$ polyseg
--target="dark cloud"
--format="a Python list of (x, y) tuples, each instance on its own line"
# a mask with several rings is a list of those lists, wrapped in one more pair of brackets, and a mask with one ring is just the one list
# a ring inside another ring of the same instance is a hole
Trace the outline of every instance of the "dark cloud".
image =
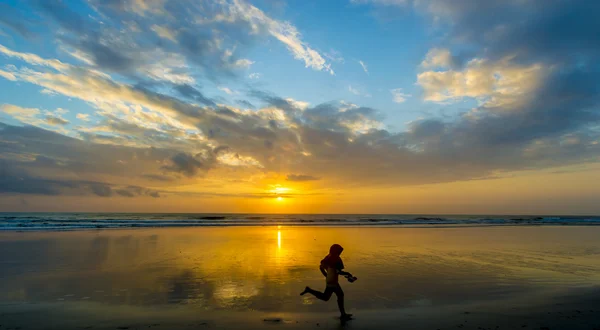
[(90, 54), (95, 65), (104, 69), (112, 71), (125, 73), (131, 70), (134, 70), (136, 65), (135, 61), (127, 55), (119, 51), (118, 45), (114, 44), (105, 45), (101, 43), (101, 41), (97, 40), (92, 36), (87, 36), (86, 39), (81, 40), (78, 42), (74, 42), (70, 44), (86, 54)]
[(349, 109), (341, 112), (339, 105), (331, 103), (327, 104), (322, 104), (305, 110), (303, 114), (303, 119), (307, 125), (313, 128), (350, 132), (352, 128), (347, 125), (350, 123), (359, 123), (367, 121), (377, 121), (382, 119), (376, 110), (366, 107), (358, 107)]
[(213, 106), (217, 105), (209, 98), (203, 95), (200, 91), (193, 87), (187, 84), (181, 85), (175, 85), (174, 88), (181, 96), (191, 99), (204, 105)]
[(246, 100), (243, 100), (239, 99), (235, 101), (242, 106), (247, 108), (254, 109), (256, 108), (252, 103)]
[(0, 193), (13, 193), (30, 194), (53, 195), (59, 195), (62, 188), (70, 188), (72, 185), (68, 183), (54, 180), (48, 180), (40, 178), (30, 177), (26, 172), (17, 169), (12, 166), (6, 161), (0, 161)]
[(160, 174), (143, 174), (142, 177), (146, 179), (154, 181), (158, 181), (167, 182), (174, 181), (174, 177), (173, 179), (172, 177)]
[(590, 56), (599, 56), (600, 46), (596, 36), (600, 33), (600, 24), (595, 17), (600, 8), (600, 3), (596, 1), (578, 0), (556, 0), (552, 1), (538, 0), (505, 0), (480, 1), (462, 0), (448, 2), (443, 0), (430, 0), (425, 2), (424, 7), (449, 27), (453, 39), (460, 43), (474, 42), (480, 45), (487, 57), (500, 58), (508, 55), (517, 56), (518, 60), (526, 62), (535, 61), (571, 61), (573, 55), (577, 55), (579, 60), (591, 60)]
[(162, 167), (162, 169), (179, 173), (181, 173), (187, 176), (194, 176), (198, 171), (204, 167), (202, 163), (192, 155), (184, 153), (179, 153), (170, 158), (170, 164)]
[(36, 166), (37, 165), (44, 167), (51, 167), (58, 166), (58, 164), (56, 160), (52, 158), (44, 156), (45, 155), (37, 155), (35, 159)]
[(125, 197), (134, 197), (134, 194), (131, 192), (127, 190), (123, 189), (119, 189), (115, 191), (117, 194)]
[(116, 185), (112, 185), (107, 183), (81, 180), (56, 179), (46, 178), (28, 173), (19, 162), (11, 161), (0, 161), (0, 194), (24, 194), (47, 195), (57, 196), (58, 195), (93, 195), (103, 197), (111, 197), (115, 191), (120, 196), (132, 197), (146, 195), (154, 197), (158, 197), (160, 192), (140, 187), (131, 186), (120, 188)]
[(83, 31), (87, 30), (89, 25), (88, 21), (82, 18), (79, 13), (75, 12), (65, 5), (60, 1), (52, 1), (36, 0), (31, 2), (39, 8), (46, 14), (53, 18), (64, 28), (72, 32), (76, 32)]
[[(0, 123), (0, 154), (7, 155), (21, 155), (21, 157), (10, 157), (14, 159), (26, 158), (30, 155), (36, 155), (34, 159), (30, 161), (15, 162), (11, 168), (15, 168), (24, 173), (38, 173), (42, 176), (35, 178), (41, 180), (47, 175), (59, 173), (64, 177), (76, 175), (77, 177), (100, 176), (116, 176), (115, 181), (126, 184), (135, 178), (144, 179), (139, 176), (140, 172), (152, 173), (161, 169), (159, 163), (172, 156), (177, 152), (155, 148), (140, 148), (101, 144), (69, 137), (33, 126), (14, 126)], [(96, 186), (95, 190), (101, 194), (108, 194), (106, 188)], [(49, 189), (54, 192), (57, 189)], [(25, 177), (32, 179), (29, 175)]]
[(111, 187), (105, 184), (101, 183), (94, 183), (90, 185), (92, 192), (98, 196), (104, 197), (108, 197), (112, 195), (113, 191)]
[(33, 33), (28, 26), (29, 26), (33, 23), (29, 19), (24, 16), (21, 12), (17, 11), (14, 7), (4, 3), (0, 3), (0, 26), (5, 26), (9, 28), (25, 38), (29, 38), (33, 36)]
[[(221, 12), (218, 5), (203, 6), (201, 13), (193, 2), (177, 1), (168, 1), (163, 5), (158, 2), (146, 3), (141, 7), (137, 1), (89, 1), (90, 6), (94, 9), (98, 19), (90, 19), (86, 11), (77, 11), (59, 1), (34, 1), (34, 7), (44, 16), (48, 17), (64, 30), (56, 35), (63, 45), (84, 55), (99, 69), (122, 74), (137, 80), (142, 80), (150, 77), (155, 80), (170, 80), (163, 75), (151, 73), (152, 69), (164, 72), (179, 74), (193, 72), (214, 80), (235, 77), (245, 67), (237, 62), (243, 59), (238, 53), (249, 47), (255, 38), (254, 34), (249, 34), (249, 23), (241, 21), (217, 22), (202, 24), (197, 24), (198, 18)], [(187, 98), (191, 96), (203, 104), (214, 105), (213, 101), (195, 92), (190, 93), (189, 89), (183, 91)], [(171, 31), (173, 40), (166, 40), (155, 32), (156, 26), (167, 31)], [(191, 65), (170, 65), (174, 55)]]
[(287, 100), (274, 95), (265, 91), (253, 89), (248, 92), (248, 95), (274, 107), (278, 108), (282, 110), (291, 116), (296, 116), (300, 110), (296, 105), (291, 102)]
[(294, 181), (298, 182), (309, 181), (313, 181), (320, 180), (320, 178), (308, 175), (298, 174), (288, 174), (286, 178), (287, 181)]
[(437, 18), (450, 32), (444, 43), (451, 49), (469, 44), (469, 52), (460, 54), (462, 64), (474, 59), (485, 59), (489, 62), (503, 61), (504, 65), (538, 65), (542, 68), (537, 86), (525, 95), (518, 96), (518, 102), (496, 105), (484, 102), (473, 111), (453, 119), (430, 118), (412, 123), (408, 132), (397, 135), (401, 143), (440, 163), (453, 162), (452, 168), (465, 161), (490, 170), (508, 170), (565, 164), (590, 160), (597, 156), (597, 142), (600, 137), (596, 128), (600, 119), (600, 70), (596, 64), (600, 59), (600, 43), (596, 37), (600, 32), (600, 22), (595, 17), (600, 8), (600, 3), (592, 1), (546, 1), (538, 0), (480, 1), (460, 0), (456, 1), (430, 0), (422, 3), (425, 10)]

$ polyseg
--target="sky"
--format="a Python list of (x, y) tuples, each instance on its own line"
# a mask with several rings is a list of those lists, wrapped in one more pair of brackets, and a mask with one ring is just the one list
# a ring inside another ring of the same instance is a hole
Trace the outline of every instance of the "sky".
[(534, 214), (600, 214), (600, 42), (600, 2), (580, 0), (333, 0), (329, 1), (241, 0), (83, 0), (77, 1), (7, 0), (0, 2), (0, 211), (303, 213)]

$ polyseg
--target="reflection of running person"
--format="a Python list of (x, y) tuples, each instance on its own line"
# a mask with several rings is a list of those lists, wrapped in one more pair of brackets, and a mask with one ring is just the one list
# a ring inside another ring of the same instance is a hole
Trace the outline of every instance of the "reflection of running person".
[(342, 253), (343, 249), (339, 244), (333, 244), (330, 249), (330, 253), (321, 261), (320, 270), (326, 278), (326, 288), (324, 292), (321, 292), (314, 290), (307, 286), (301, 294), (302, 295), (309, 293), (313, 295), (317, 298), (324, 301), (328, 301), (334, 292), (337, 297), (337, 301), (341, 316), (342, 319), (350, 319), (353, 314), (347, 314), (344, 307), (344, 294), (338, 280), (339, 275), (348, 276), (352, 276), (350, 273), (342, 271), (344, 267), (340, 254)]

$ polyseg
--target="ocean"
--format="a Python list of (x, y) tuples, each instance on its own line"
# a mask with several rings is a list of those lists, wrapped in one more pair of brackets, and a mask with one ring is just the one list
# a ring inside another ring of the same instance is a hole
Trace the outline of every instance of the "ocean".
[(600, 216), (555, 216), (541, 215), (537, 216), (527, 215), (417, 215), (401, 214), (397, 215), (385, 214), (249, 214), (201, 213), (192, 214), (176, 213), (0, 213), (0, 230), (8, 231), (43, 230), (67, 230), (154, 227), (192, 227), (215, 226), (270, 226), (275, 225), (296, 226), (449, 226), (550, 225), (600, 225)]

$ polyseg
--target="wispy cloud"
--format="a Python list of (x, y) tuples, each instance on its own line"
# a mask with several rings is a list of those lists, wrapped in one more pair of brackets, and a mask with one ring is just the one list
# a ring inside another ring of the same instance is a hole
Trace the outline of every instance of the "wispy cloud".
[(358, 62), (361, 66), (364, 71), (364, 72), (368, 74), (369, 72), (367, 68), (367, 65), (361, 60), (358, 61)]
[(323, 56), (328, 59), (334, 62), (343, 64), (345, 61), (345, 60), (340, 52), (333, 49), (332, 49), (328, 52), (323, 53)]
[(304, 62), (306, 67), (309, 67), (315, 70), (328, 72), (333, 75), (334, 71), (321, 55), (320, 53), (309, 46), (306, 42), (302, 40), (302, 36), (295, 26), (288, 22), (279, 21), (268, 16), (263, 11), (252, 5), (242, 0), (234, 0), (226, 5), (226, 12), (214, 17), (211, 21), (230, 22), (234, 22), (239, 20), (247, 22), (250, 26), (252, 32), (256, 34), (265, 31), (285, 45), (295, 58)]
[(2, 78), (13, 81), (16, 81), (16, 77), (11, 72), (3, 71), (5, 70), (0, 70), (0, 77), (4, 77)]
[(392, 97), (393, 102), (397, 103), (401, 103), (405, 102), (407, 98), (411, 96), (412, 95), (404, 93), (402, 88), (398, 88), (390, 90)]
[(353, 94), (359, 96), (367, 97), (371, 97), (371, 94), (362, 91), (357, 88), (350, 85), (348, 87), (348, 91)]
[(233, 95), (238, 93), (234, 91), (227, 87), (218, 87), (218, 89), (224, 92), (229, 95)]
[(155, 32), (159, 37), (170, 40), (170, 41), (177, 42), (176, 38), (177, 34), (176, 32), (166, 27), (155, 24), (151, 26), (151, 30)]
[(348, 87), (348, 91), (353, 94), (356, 95), (361, 95), (361, 94), (358, 90), (354, 88), (350, 85)]

